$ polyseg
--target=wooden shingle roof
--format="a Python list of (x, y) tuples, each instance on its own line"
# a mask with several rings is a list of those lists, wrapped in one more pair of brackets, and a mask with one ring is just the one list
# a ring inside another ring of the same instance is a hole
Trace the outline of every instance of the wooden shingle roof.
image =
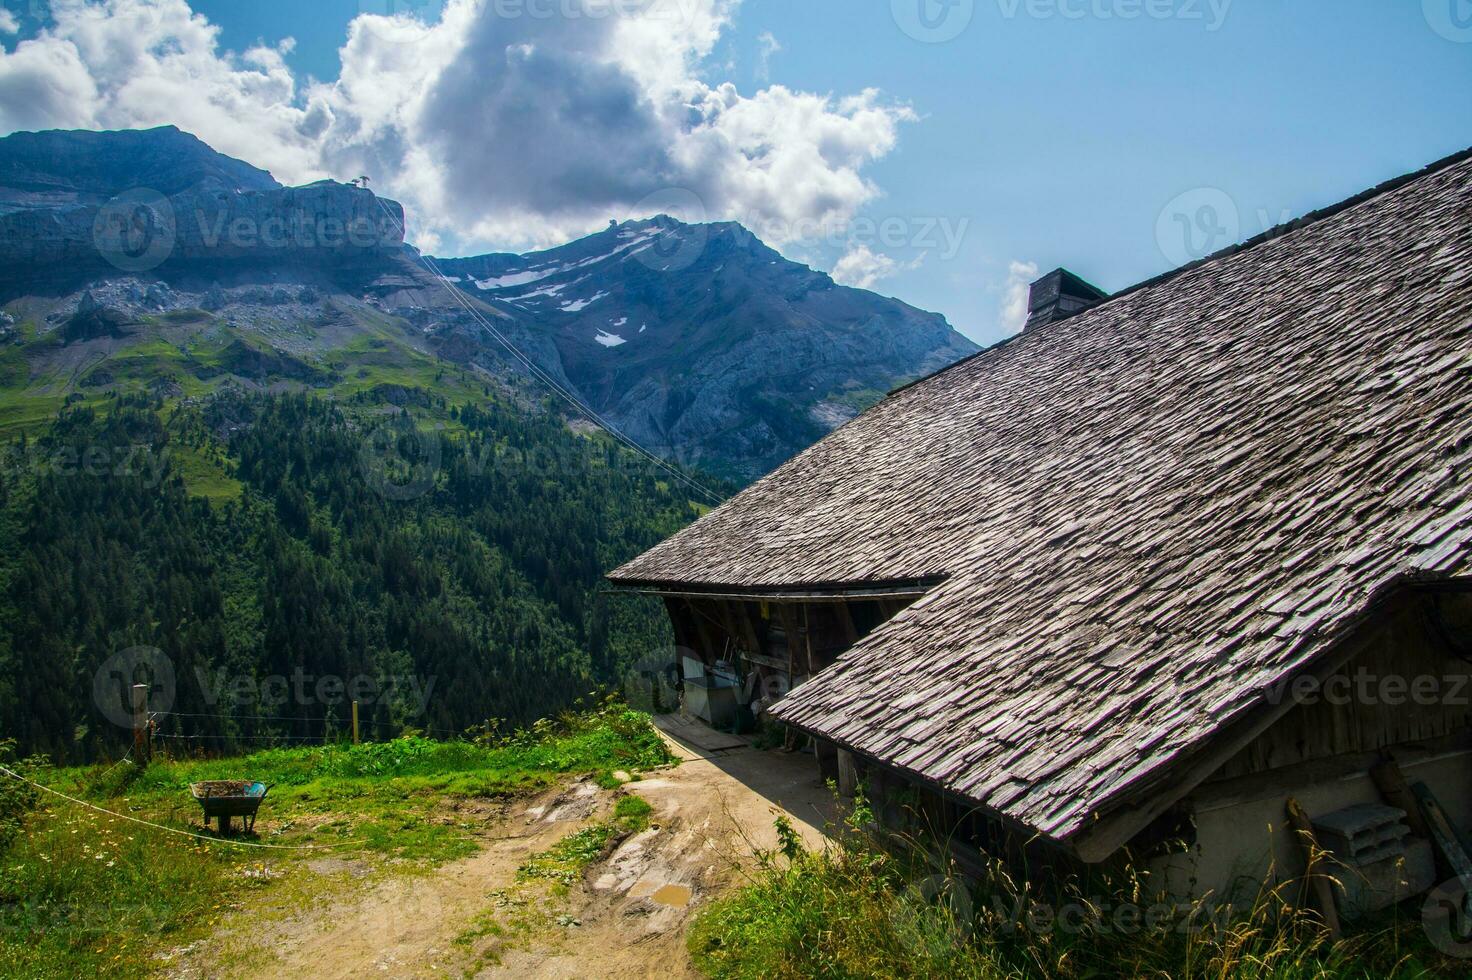
[(1054, 839), (1069, 842), (1263, 701), (1264, 689), (1325, 653), (1376, 597), (1401, 582), (1472, 574), (1472, 161), (1464, 155), (1334, 213), (1120, 295), (1073, 318), (1028, 332), (895, 394), (685, 530), (612, 574), (616, 584), (755, 590), (939, 580), (927, 594), (778, 705), (781, 719), (880, 760)]

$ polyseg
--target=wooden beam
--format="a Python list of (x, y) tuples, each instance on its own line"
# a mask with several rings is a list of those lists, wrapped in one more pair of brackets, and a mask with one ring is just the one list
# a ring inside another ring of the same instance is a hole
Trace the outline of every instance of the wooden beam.
[(719, 656), (718, 649), (707, 626), (702, 611), (697, 608), (693, 600), (686, 600), (686, 605), (690, 610), (692, 619), (702, 647), (701, 653), (704, 658), (713, 661)]
[(734, 608), (739, 627), (752, 651), (759, 654), (765, 654), (766, 650), (757, 629), (756, 622), (749, 603), (745, 602), (734, 603)]
[(850, 647), (859, 641), (860, 637), (851, 612), (850, 604), (846, 602), (836, 606), (835, 610), (840, 627), (843, 631)]

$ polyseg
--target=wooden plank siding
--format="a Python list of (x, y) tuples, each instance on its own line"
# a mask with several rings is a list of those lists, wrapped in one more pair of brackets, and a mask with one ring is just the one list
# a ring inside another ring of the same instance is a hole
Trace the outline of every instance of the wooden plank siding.
[[(1235, 756), (1212, 779), (1223, 779), (1267, 772), (1310, 761), (1357, 755), (1372, 755), (1387, 749), (1424, 742), (1436, 742), (1472, 728), (1472, 665), (1451, 647), (1458, 639), (1472, 647), (1472, 600), (1466, 596), (1416, 592), (1382, 621), (1371, 625), (1360, 642), (1361, 650), (1352, 660), (1295, 696), (1291, 685), (1284, 685), (1283, 696), (1300, 702)], [(1450, 621), (1453, 637), (1444, 636), (1433, 624), (1438, 616)]]

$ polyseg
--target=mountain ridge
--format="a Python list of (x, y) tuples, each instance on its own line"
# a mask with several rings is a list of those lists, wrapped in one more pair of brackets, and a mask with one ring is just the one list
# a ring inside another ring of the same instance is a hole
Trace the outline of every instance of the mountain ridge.
[[(142, 131), (22, 133), (0, 139), (0, 306), (8, 320), (9, 400), (35, 393), (53, 402), (160, 384), (188, 395), (204, 395), (224, 380), (251, 386), (305, 386), (340, 395), (381, 374), (434, 387), (435, 362), (486, 379), (528, 374), (485, 324), (629, 437), (667, 458), (745, 480), (773, 468), (906, 380), (931, 372), (977, 349), (939, 316), (873, 293), (837, 284), (825, 273), (791, 262), (734, 221), (689, 225), (664, 215), (622, 223), (551, 249), (431, 260), (452, 282), (441, 282), (402, 237), (403, 208), (363, 187), (330, 181), (284, 188), (269, 173), (219, 153), (174, 126)], [(153, 356), (160, 377), (99, 366), (141, 345), (162, 343), (174, 351)], [(297, 365), (287, 374), (221, 371), (220, 362)], [(36, 417), (35, 405), (8, 416)], [(11, 424), (0, 403), (0, 430)]]

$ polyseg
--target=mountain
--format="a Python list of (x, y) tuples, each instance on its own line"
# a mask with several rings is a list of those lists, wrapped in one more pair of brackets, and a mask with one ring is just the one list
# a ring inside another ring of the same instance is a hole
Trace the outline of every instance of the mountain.
[(403, 208), (362, 187), (330, 181), (292, 188), (172, 127), (145, 131), (20, 133), (0, 139), (0, 431), (30, 425), (63, 404), (141, 390), (200, 398), (226, 384), (252, 390), (312, 390), (337, 399), (376, 387), (434, 389), (446, 375), (471, 378), (469, 388), (511, 385), (533, 404), (545, 395), (487, 325), (602, 417), (657, 454), (743, 480), (759, 475), (799, 451), (903, 381), (929, 372), (976, 349), (939, 317), (867, 291), (837, 285), (826, 275), (785, 259), (737, 224), (685, 225), (663, 216), (622, 224), (547, 252), (433, 260), (455, 285), (443, 283), (402, 239)]
[(898, 383), (935, 370), (977, 349), (938, 316), (867, 291), (838, 285), (829, 276), (784, 258), (737, 223), (688, 225), (660, 215), (647, 220), (614, 224), (602, 232), (546, 252), (435, 260), (445, 274), (539, 336), (550, 338), (561, 370), (588, 402), (642, 444), (681, 461), (752, 476), (770, 469), (867, 407)]
[(100, 205), (126, 191), (144, 186), (166, 196), (180, 193), (208, 180), (241, 191), (277, 190), (281, 185), (267, 172), (218, 153), (197, 138), (170, 125), (152, 130), (103, 132), (77, 131), (20, 132), (0, 140), (0, 211), (73, 205)]
[[(267, 697), (276, 680), (298, 676), (369, 679), (380, 695), (361, 706), (378, 735), (415, 727), (452, 732), (496, 718), (524, 724), (617, 683), (631, 664), (672, 642), (657, 601), (604, 596), (601, 575), (699, 516), (709, 503), (678, 477), (620, 443), (550, 392), (520, 358), (657, 452), (704, 468), (698, 479), (719, 496), (799, 450), (898, 382), (971, 349), (943, 320), (789, 262), (737, 225), (684, 225), (664, 217), (620, 225), (549, 252), (426, 261), (402, 240), (403, 209), (359, 186), (329, 181), (294, 189), (169, 127), (145, 132), (17, 134), (0, 140), (0, 738), (74, 761), (115, 751), (124, 738), (94, 685), (129, 672), (118, 660), (145, 650), (170, 665), (169, 708), (192, 748), (221, 751), (281, 738), (315, 739), (342, 720), (341, 699)], [(221, 695), (241, 683), (249, 696)]]
[(163, 278), (201, 274), (228, 276), (242, 263), (288, 268), (374, 265), (399, 255), (403, 248), (403, 210), (397, 203), (380, 199), (364, 188), (328, 180), (297, 188), (284, 188), (267, 173), (217, 153), (192, 136), (170, 127), (146, 131), (19, 133), (0, 140), (0, 280), (33, 289), (76, 282), (80, 277), (109, 278), (119, 273), (148, 272)]

